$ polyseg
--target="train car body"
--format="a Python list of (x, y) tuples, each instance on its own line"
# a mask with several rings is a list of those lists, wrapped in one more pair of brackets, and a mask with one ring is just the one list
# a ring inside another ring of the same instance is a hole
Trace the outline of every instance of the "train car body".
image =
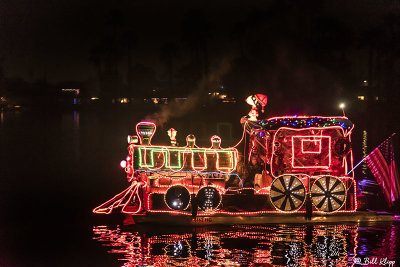
[[(286, 218), (292, 218), (294, 223), (307, 214), (316, 218), (327, 218), (328, 215), (337, 214), (343, 217), (357, 211), (357, 195), (356, 184), (353, 174), (346, 175), (353, 167), (353, 156), (351, 146), (351, 135), (354, 125), (347, 117), (330, 117), (312, 116), (306, 117), (288, 116), (259, 120), (253, 120), (243, 117), (241, 121), (244, 130), (242, 139), (235, 147), (221, 148), (221, 137), (212, 136), (210, 147), (206, 148), (197, 147), (195, 136), (189, 135), (186, 139), (186, 145), (181, 147), (174, 145), (161, 146), (151, 144), (151, 140), (156, 130), (156, 125), (151, 122), (141, 122), (136, 125), (136, 136), (128, 136), (129, 154), (120, 165), (125, 169), (130, 186), (125, 190), (93, 210), (95, 213), (108, 214), (117, 211), (130, 215), (137, 222), (201, 223), (255, 223), (288, 222)], [(245, 146), (245, 154), (239, 153), (236, 147), (240, 144)]]

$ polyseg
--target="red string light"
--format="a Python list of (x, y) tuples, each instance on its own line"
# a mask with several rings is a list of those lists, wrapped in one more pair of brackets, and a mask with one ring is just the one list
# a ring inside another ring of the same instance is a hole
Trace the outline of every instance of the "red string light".
[[(212, 185), (201, 182), (199, 185), (191, 184), (190, 179), (200, 179), (210, 182), (213, 178), (205, 176), (215, 164), (215, 172), (224, 175), (230, 174), (236, 169), (238, 161), (238, 152), (236, 148), (246, 137), (246, 128), (249, 122), (245, 121), (243, 125), (243, 133), (241, 139), (234, 147), (226, 148), (220, 148), (220, 138), (216, 136), (211, 137), (212, 148), (200, 148), (196, 146), (191, 147), (187, 146), (181, 148), (174, 146), (154, 146), (149, 143), (156, 130), (156, 125), (151, 122), (141, 122), (136, 125), (136, 130), (140, 139), (140, 145), (131, 143), (128, 148), (129, 153), (123, 166), (127, 174), (128, 181), (132, 183), (128, 188), (93, 210), (94, 213), (110, 214), (115, 208), (121, 208), (121, 212), (129, 214), (164, 213), (186, 215), (192, 215), (187, 211), (165, 210), (155, 210), (151, 205), (151, 195), (156, 194), (165, 194), (170, 186), (181, 185), (194, 195), (205, 186), (213, 186), (223, 196), (226, 192), (225, 186), (211, 182)], [(297, 176), (302, 176), (301, 181), (306, 183), (306, 192), (310, 184), (309, 180), (322, 177), (324, 172), (330, 175), (335, 176), (346, 183), (346, 193), (353, 186), (353, 194), (354, 200), (350, 210), (341, 209), (334, 212), (355, 212), (357, 208), (356, 196), (357, 192), (354, 179), (354, 173), (350, 177), (333, 174), (345, 174), (353, 165), (353, 151), (342, 157), (332, 159), (334, 135), (341, 135), (351, 141), (350, 134), (354, 125), (345, 129), (339, 126), (298, 128), (282, 127), (268, 132), (268, 138), (265, 138), (265, 145), (255, 138), (251, 139), (252, 148), (260, 144), (265, 150), (271, 165), (271, 176), (277, 177), (275, 170), (277, 167), (275, 163), (278, 151), (277, 142), (284, 146), (285, 157), (290, 157), (290, 169), (285, 169), (284, 174), (292, 173)], [(203, 216), (233, 215), (246, 216), (261, 215), (271, 213), (281, 213), (281, 210), (269, 210), (230, 212), (223, 209), (205, 212), (201, 211), (197, 215)], [(255, 195), (269, 195), (270, 185), (258, 189), (252, 188), (242, 188), (237, 190), (240, 194), (241, 190), (253, 190)], [(272, 117), (268, 121), (291, 118), (302, 119), (311, 118), (307, 116), (286, 117)], [(149, 178), (144, 171), (154, 172), (155, 179), (148, 185)], [(174, 165), (170, 162), (172, 153), (177, 153), (178, 163)], [(170, 179), (169, 185), (160, 184), (160, 177)], [(347, 117), (317, 117), (321, 119), (347, 119)], [(287, 213), (304, 213), (304, 210), (294, 210)], [(310, 164), (313, 157), (317, 160), (317, 164)], [(211, 158), (215, 158), (212, 165), (207, 164)], [(253, 152), (251, 148), (248, 155), (250, 158)], [(139, 192), (143, 192), (144, 202)], [(135, 164), (141, 167), (135, 170)], [(259, 132), (254, 130), (253, 135)], [(146, 144), (142, 138), (146, 138)], [(186, 161), (190, 161), (189, 167)], [(143, 126), (140, 130), (139, 124)]]

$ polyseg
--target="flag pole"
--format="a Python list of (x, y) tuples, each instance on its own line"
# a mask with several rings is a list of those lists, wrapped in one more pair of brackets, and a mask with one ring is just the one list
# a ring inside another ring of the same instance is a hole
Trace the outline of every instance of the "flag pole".
[(397, 134), (395, 132), (393, 133), (385, 140), (381, 143), (373, 150), (365, 157), (353, 167), (353, 169), (348, 172), (347, 175), (348, 175), (352, 172), (365, 160), (366, 160), (375, 149), (380, 147), (380, 146), (386, 142), (391, 138)]

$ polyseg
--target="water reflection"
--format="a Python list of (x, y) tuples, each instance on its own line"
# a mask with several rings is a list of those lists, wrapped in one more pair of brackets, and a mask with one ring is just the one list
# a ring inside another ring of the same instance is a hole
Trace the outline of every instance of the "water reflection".
[(350, 225), (262, 226), (249, 226), (240, 225), (220, 228), (192, 228), (186, 229), (164, 228), (164, 232), (155, 232), (153, 228), (141, 228), (137, 226), (131, 229), (125, 229), (118, 226), (97, 226), (93, 227), (94, 239), (100, 241), (103, 246), (110, 247), (109, 252), (121, 255), (122, 265), (127, 266), (159, 264), (176, 265), (205, 265), (209, 264), (231, 265), (268, 264), (283, 266), (343, 266), (354, 265), (355, 261), (364, 262), (370, 260), (372, 256), (385, 257), (392, 260), (396, 258), (397, 241), (400, 237), (398, 225), (387, 225), (379, 227), (361, 227)]
[(81, 152), (81, 148), (80, 137), (82, 133), (81, 132), (80, 117), (80, 113), (77, 111), (73, 111), (73, 113), (65, 113), (61, 114), (61, 130), (63, 134), (62, 137), (65, 138), (70, 145), (68, 148), (75, 161), (77, 162), (80, 160)]
[(79, 112), (75, 111), (74, 110), (73, 117), (73, 143), (72, 141), (73, 146), (75, 149), (75, 159), (78, 161), (80, 158), (80, 120), (80, 116)]

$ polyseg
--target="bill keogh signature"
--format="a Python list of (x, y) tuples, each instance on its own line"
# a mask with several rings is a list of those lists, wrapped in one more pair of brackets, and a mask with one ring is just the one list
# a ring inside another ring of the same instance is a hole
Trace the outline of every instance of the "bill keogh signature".
[(366, 257), (362, 259), (362, 258), (357, 257), (354, 259), (354, 263), (364, 265), (374, 265), (387, 266), (391, 267), (395, 266), (395, 260), (390, 260), (386, 257), (381, 257), (383, 258), (377, 257)]

